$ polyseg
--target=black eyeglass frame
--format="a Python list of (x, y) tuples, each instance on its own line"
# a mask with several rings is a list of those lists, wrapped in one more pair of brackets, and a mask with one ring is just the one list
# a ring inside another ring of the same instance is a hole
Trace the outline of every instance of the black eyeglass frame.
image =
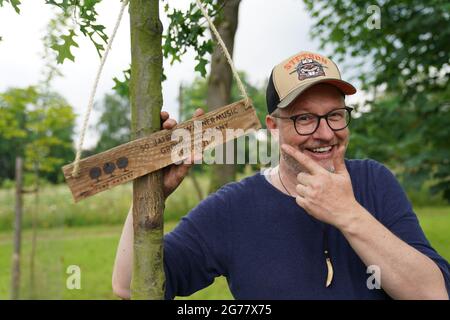
[[(312, 113), (305, 113), (294, 115), (289, 117), (285, 117), (273, 115), (270, 115), (275, 118), (288, 120), (292, 120), (293, 122), (294, 127), (298, 135), (305, 136), (311, 135), (315, 133), (317, 130), (320, 124), (321, 119), (323, 118), (325, 119), (327, 124), (332, 131), (339, 131), (344, 129), (347, 128), (351, 121), (351, 112), (355, 109), (347, 106), (343, 107), (334, 109), (327, 113), (323, 115), (319, 115)], [(306, 115), (312, 115), (316, 117), (317, 121), (316, 127), (315, 128), (312, 132), (307, 134), (300, 134), (297, 128), (296, 123), (297, 118)], [(335, 129), (331, 127), (328, 121), (328, 116), (332, 113), (337, 111), (338, 110), (346, 110), (348, 113), (348, 120), (347, 124), (343, 127), (338, 129)]]

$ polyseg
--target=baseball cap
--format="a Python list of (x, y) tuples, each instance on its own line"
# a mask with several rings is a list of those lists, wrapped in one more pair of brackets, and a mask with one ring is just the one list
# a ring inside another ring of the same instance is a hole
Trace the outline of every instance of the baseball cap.
[(270, 76), (266, 94), (267, 107), (269, 114), (276, 110), (276, 108), (284, 108), (288, 106), (304, 91), (314, 85), (320, 83), (327, 83), (336, 87), (345, 95), (351, 95), (356, 93), (356, 88), (348, 82), (342, 80), (340, 72), (336, 64), (328, 58), (319, 54), (305, 51), (301, 51), (278, 64), (274, 67)]

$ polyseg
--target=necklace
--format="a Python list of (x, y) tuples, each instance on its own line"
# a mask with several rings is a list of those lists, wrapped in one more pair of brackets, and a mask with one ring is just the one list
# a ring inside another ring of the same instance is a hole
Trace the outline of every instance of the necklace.
[(284, 184), (281, 178), (281, 176), (280, 171), (278, 166), (277, 172), (278, 170), (278, 175), (280, 182), (287, 193), (291, 196), (293, 195), (288, 191), (288, 190)]
[[(326, 282), (325, 286), (328, 288), (330, 286), (333, 279), (334, 272), (328, 247), (328, 225), (325, 224), (323, 227), (323, 250), (325, 258), (325, 261), (327, 269), (327, 275)], [(282, 180), (279, 168), (278, 166), (278, 176), (281, 184), (287, 193), (291, 196), (293, 195), (288, 191), (288, 190)]]

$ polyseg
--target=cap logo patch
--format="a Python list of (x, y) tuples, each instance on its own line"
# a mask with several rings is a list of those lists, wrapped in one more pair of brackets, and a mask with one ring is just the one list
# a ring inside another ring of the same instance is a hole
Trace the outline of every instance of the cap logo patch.
[(325, 76), (325, 74), (324, 69), (323, 71), (324, 66), (315, 60), (308, 58), (306, 59), (302, 59), (300, 62), (293, 71), (288, 74), (292, 74), (296, 72), (297, 72), (298, 76), (298, 80), (302, 81), (302, 80), (310, 78), (313, 78), (321, 76)]

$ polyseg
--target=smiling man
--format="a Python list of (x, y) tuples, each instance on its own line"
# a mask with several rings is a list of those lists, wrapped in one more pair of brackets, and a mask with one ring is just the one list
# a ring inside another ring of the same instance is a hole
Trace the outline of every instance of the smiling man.
[[(228, 184), (204, 200), (180, 221), (175, 230), (166, 235), (164, 241), (164, 258), (166, 277), (166, 298), (188, 295), (211, 284), (216, 276), (225, 275), (235, 299), (447, 299), (450, 286), (449, 264), (431, 247), (422, 231), (410, 203), (398, 182), (387, 168), (373, 160), (343, 160), (349, 140), (349, 125), (352, 109), (345, 106), (345, 96), (357, 92), (352, 85), (342, 80), (337, 66), (327, 57), (309, 52), (301, 52), (274, 66), (267, 90), (267, 127), (280, 143), (282, 152), (279, 165), (263, 174), (258, 173), (239, 182)], [(132, 217), (129, 213), (118, 249), (113, 277), (113, 288), (117, 295), (128, 298), (132, 263)], [(164, 182), (167, 196), (177, 187), (187, 172), (188, 166), (170, 166), (165, 172)], [(172, 128), (176, 123), (163, 112), (164, 128)]]

